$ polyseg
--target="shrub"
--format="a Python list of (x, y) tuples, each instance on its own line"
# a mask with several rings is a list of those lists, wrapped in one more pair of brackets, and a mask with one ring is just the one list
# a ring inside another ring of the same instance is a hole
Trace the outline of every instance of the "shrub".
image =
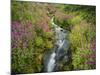
[(39, 46), (37, 47), (42, 46), (43, 42), (43, 41), (42, 37), (37, 37), (35, 40), (36, 47), (37, 46)]
[(71, 43), (72, 57), (72, 63), (74, 67), (74, 69), (78, 70), (83, 69), (95, 69), (95, 50), (94, 52), (91, 48), (91, 43), (94, 39), (95, 41), (95, 33), (93, 29), (93, 25), (89, 25), (88, 23), (85, 22), (79, 23), (76, 25), (75, 24), (70, 34), (69, 35), (69, 39)]
[[(12, 48), (11, 46), (12, 50), (12, 72), (18, 73), (23, 72), (21, 73), (28, 72), (32, 72), (33, 71), (32, 68), (33, 67), (32, 64), (34, 59), (33, 58), (34, 50), (33, 46), (34, 48), (34, 40), (33, 39), (35, 38), (34, 35), (35, 37), (34, 32), (34, 25), (33, 27), (32, 23), (26, 23), (16, 22), (12, 22), (12, 23), (11, 27), (12, 25), (11, 33), (11, 41), (12, 39), (11, 44)], [(26, 68), (30, 68), (30, 70), (28, 69)]]

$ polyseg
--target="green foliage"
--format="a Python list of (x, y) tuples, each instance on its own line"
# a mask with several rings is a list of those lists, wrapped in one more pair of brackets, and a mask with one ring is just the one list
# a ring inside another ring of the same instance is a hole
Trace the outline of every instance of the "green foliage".
[(41, 37), (37, 37), (35, 40), (35, 45), (39, 47), (40, 45), (41, 47), (43, 43), (43, 39)]
[(51, 32), (45, 32), (44, 35), (44, 37), (50, 39), (52, 36), (53, 38), (53, 33)]
[(54, 47), (53, 46), (52, 41), (48, 41), (47, 39), (45, 46), (46, 44), (46, 48), (50, 49)]
[[(60, 65), (61, 69), (60, 67), (61, 72), (63, 70), (83, 69), (93, 69), (95, 68), (95, 64), (85, 64), (86, 62), (91, 61), (95, 62), (95, 58), (86, 58), (82, 56), (86, 56), (90, 54), (94, 54), (95, 56), (95, 51), (92, 50), (91, 46), (95, 45), (96, 44), (92, 42), (95, 42), (96, 37), (95, 12), (95, 6), (88, 6), (72, 5), (68, 5), (60, 4), (62, 5), (57, 4), (53, 5), (54, 4), (48, 4), (44, 3), (44, 4), (39, 3), (25, 2), (12, 1), (11, 9), (12, 20), (13, 22), (16, 21), (23, 23), (22, 25), (26, 24), (27, 27), (25, 27), (22, 29), (25, 30), (27, 29), (25, 36), (18, 38), (18, 40), (14, 39), (17, 41), (12, 40), (13, 45), (14, 44), (18, 44), (19, 45), (15, 48), (12, 48), (12, 64), (11, 62), (12, 73), (29, 73), (38, 72), (42, 72), (43, 68), (43, 57), (47, 51), (49, 51), (54, 45), (54, 35), (52, 31), (50, 29), (50, 21), (52, 16), (55, 16), (55, 23), (65, 29), (70, 31), (69, 34), (68, 38), (71, 44), (70, 48), (71, 48), (72, 55), (70, 59), (72, 58), (72, 61), (68, 62), (69, 63), (64, 63)], [(33, 28), (28, 29), (29, 25), (27, 26), (27, 22), (31, 22)], [(24, 45), (27, 44), (27, 45), (25, 48)], [(14, 37), (17, 38), (17, 37), (18, 36)], [(23, 35), (22, 33), (21, 35)], [(31, 33), (31, 37), (30, 35)], [(53, 8), (50, 8), (51, 7)]]
[[(44, 13), (41, 11), (45, 11), (41, 9), (42, 6), (41, 5), (37, 7), (34, 3), (27, 2), (17, 1), (12, 1), (12, 6), (11, 7), (12, 11), (11, 9), (12, 16), (12, 20), (15, 21), (21, 21), (25, 20), (30, 21), (34, 24), (35, 24), (40, 20), (37, 18), (42, 18)], [(37, 2), (36, 4), (38, 5)], [(38, 11), (37, 9), (38, 7)]]
[(70, 24), (77, 24), (81, 22), (82, 21), (82, 17), (81, 19), (80, 15), (74, 17), (70, 20)]
[[(90, 68), (95, 69), (95, 59), (93, 57), (94, 51), (86, 49), (83, 49), (83, 50), (77, 47), (77, 50), (75, 54), (74, 53), (72, 57), (74, 58), (72, 58), (73, 62), (72, 63), (74, 67), (74, 69), (92, 69)], [(93, 63), (88, 63), (91, 62)], [(91, 57), (92, 55), (92, 59)]]
[(78, 5), (74, 5), (74, 9), (73, 6), (69, 5), (67, 5), (62, 9), (64, 10), (68, 13), (73, 13), (74, 14), (81, 15), (83, 19), (84, 19), (88, 22), (90, 22), (94, 24), (97, 22), (95, 22), (96, 18), (96, 7), (94, 6), (83, 6), (85, 5), (82, 6)]
[[(70, 32), (68, 37), (70, 41), (71, 45), (71, 48), (70, 46), (72, 53), (72, 61), (73, 69), (93, 69), (95, 68), (95, 57), (93, 59), (91, 55), (95, 55), (95, 50), (94, 52), (91, 48), (92, 43), (90, 43), (96, 39), (96, 33), (95, 29), (96, 31), (95, 21), (96, 23), (95, 19), (96, 15), (95, 17), (95, 6), (86, 6), (74, 5), (74, 7), (71, 5), (60, 5), (62, 6), (58, 6), (62, 12), (63, 10), (64, 12), (67, 16), (70, 15), (70, 18), (69, 18), (62, 20), (56, 19), (55, 21), (59, 26), (59, 23), (61, 27), (68, 30), (70, 29), (71, 32)], [(94, 62), (94, 63), (90, 64), (85, 63), (88, 62), (92, 62), (90, 61)], [(90, 54), (90, 58), (86, 57)], [(85, 57), (84, 59), (82, 56), (83, 54)], [(66, 64), (65, 68), (66, 70), (66, 66), (67, 66)]]
[[(12, 11), (11, 9), (12, 15), (12, 22), (19, 21), (18, 22), (18, 23), (16, 22), (16, 28), (14, 27), (15, 28), (12, 32), (15, 30), (19, 30), (18, 32), (18, 35), (20, 30), (20, 36), (22, 37), (18, 37), (18, 39), (16, 34), (15, 36), (12, 40), (12, 44), (18, 45), (17, 46), (16, 48), (12, 48), (12, 64), (11, 62), (12, 73), (17, 73), (15, 74), (22, 73), (26, 73), (41, 72), (43, 68), (43, 57), (46, 52), (46, 51), (51, 50), (49, 49), (53, 47), (53, 36), (54, 36), (52, 32), (49, 30), (48, 32), (42, 31), (46, 29), (41, 27), (40, 27), (43, 22), (44, 22), (45, 23), (49, 20), (47, 15), (46, 14), (46, 8), (45, 8), (40, 4), (36, 3), (24, 2), (12, 1), (12, 6), (11, 4)], [(43, 18), (45, 17), (47, 19), (45, 20), (42, 22), (41, 21), (41, 18), (45, 19)], [(47, 24), (46, 24), (48, 28), (51, 27)], [(22, 24), (19, 23), (20, 21)], [(26, 23), (30, 22), (29, 23), (29, 24)], [(31, 24), (31, 28), (30, 26)], [(18, 28), (19, 27), (21, 28)], [(26, 32), (23, 32), (24, 31)]]
[[(70, 34), (69, 35), (69, 39), (71, 43), (72, 47), (71, 45), (72, 55), (72, 63), (74, 67), (74, 69), (94, 69), (95, 67), (95, 56), (93, 59), (92, 55), (95, 55), (95, 51), (92, 50), (90, 46), (91, 45), (91, 41), (95, 40), (95, 31), (93, 27), (93, 25), (89, 25), (88, 23), (82, 22), (84, 23), (80, 23), (76, 25), (75, 24)], [(92, 62), (90, 61), (94, 62), (90, 64), (86, 62)], [(90, 55), (90, 57), (87, 56)]]
[(54, 22), (55, 20), (55, 24), (56, 24), (65, 29), (69, 31), (71, 30), (71, 26), (69, 21), (67, 19), (63, 20), (58, 20), (60, 19), (55, 18)]

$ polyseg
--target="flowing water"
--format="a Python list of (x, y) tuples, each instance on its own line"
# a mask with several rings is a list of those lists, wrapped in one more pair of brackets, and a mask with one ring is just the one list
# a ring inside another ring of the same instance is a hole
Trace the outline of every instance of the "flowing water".
[(56, 39), (55, 45), (51, 53), (50, 53), (46, 55), (45, 64), (45, 71), (48, 72), (52, 72), (57, 70), (58, 68), (59, 63), (57, 62), (61, 61), (59, 60), (63, 58), (66, 62), (68, 59), (68, 57), (67, 52), (69, 47), (69, 43), (67, 39), (66, 40), (67, 33), (68, 32), (54, 23), (54, 16), (51, 20), (52, 25), (55, 36), (55, 41)]

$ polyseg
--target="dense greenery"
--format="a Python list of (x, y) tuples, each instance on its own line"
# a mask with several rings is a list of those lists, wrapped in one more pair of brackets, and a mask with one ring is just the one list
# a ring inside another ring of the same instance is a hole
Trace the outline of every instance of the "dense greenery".
[(62, 64), (60, 69), (61, 71), (70, 70), (92, 69), (95, 69), (95, 59), (96, 33), (95, 9), (95, 6), (84, 6), (72, 5), (58, 4), (40, 3), (26, 2), (22, 2), (12, 1), (12, 6), (11, 4), (12, 11), (11, 9), (12, 17), (12, 22), (11, 37), (12, 43), (11, 41), (12, 49), (12, 61), (11, 65), (12, 69), (12, 73), (28, 73), (39, 72), (43, 72), (44, 65), (43, 64), (44, 55), (53, 48), (55, 40), (54, 39), (54, 35), (52, 31), (51, 19), (53, 15), (55, 18), (55, 23), (62, 27), (63, 28), (69, 31), (69, 35), (67, 38), (69, 39), (70, 43), (70, 51), (71, 55), (70, 59), (68, 63), (64, 63)]
[(96, 21), (95, 18), (96, 14), (94, 13), (96, 13), (95, 8), (94, 6), (81, 6), (75, 5), (74, 7), (70, 5), (64, 5), (66, 6), (62, 6), (61, 9), (62, 11), (63, 9), (66, 14), (71, 15), (71, 18), (68, 18), (68, 20), (57, 20), (57, 23), (61, 23), (59, 24), (64, 26), (61, 27), (65, 28), (69, 28), (66, 30), (70, 30), (69, 37), (70, 42), (71, 44), (71, 48), (70, 46), (72, 53), (72, 61), (73, 69), (77, 70), (84, 69), (94, 69), (96, 67), (95, 63), (96, 65), (95, 60), (96, 60), (95, 57), (96, 57), (95, 55), (95, 51), (96, 47), (95, 49), (96, 43), (95, 44), (96, 40), (96, 23), (95, 25)]
[[(41, 4), (39, 4), (35, 5), (34, 3), (22, 2), (12, 2), (12, 72), (15, 73), (26, 73), (41, 72), (41, 71), (43, 67), (43, 57), (45, 52), (50, 50), (53, 46), (53, 34), (50, 28), (48, 19), (48, 16), (45, 14), (46, 13), (41, 11), (45, 11), (45, 10)], [(41, 5), (39, 6), (36, 5)], [(46, 20), (43, 19), (45, 18)], [(42, 8), (44, 9), (41, 9)]]

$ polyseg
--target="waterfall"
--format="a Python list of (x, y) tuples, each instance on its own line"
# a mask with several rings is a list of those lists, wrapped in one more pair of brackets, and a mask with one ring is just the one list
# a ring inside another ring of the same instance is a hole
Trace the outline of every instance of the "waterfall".
[[(48, 64), (46, 66), (46, 70), (47, 72), (51, 72), (54, 71), (54, 70), (57, 65), (57, 59), (59, 59), (61, 55), (62, 56), (63, 56), (64, 52), (65, 54), (64, 50), (66, 47), (67, 46), (68, 48), (68, 42), (66, 41), (66, 37), (67, 33), (66, 30), (65, 30), (54, 23), (54, 17), (52, 17), (51, 22), (54, 32), (55, 36), (55, 41), (56, 39), (54, 50), (53, 48), (54, 51), (48, 56), (50, 57), (45, 60), (49, 61), (45, 63)], [(61, 54), (61, 53), (62, 53), (63, 54)]]
[(53, 52), (50, 57), (49, 64), (48, 62), (47, 68), (48, 66), (47, 71), (50, 72), (51, 72), (55, 66), (55, 58), (56, 54), (57, 53)]

